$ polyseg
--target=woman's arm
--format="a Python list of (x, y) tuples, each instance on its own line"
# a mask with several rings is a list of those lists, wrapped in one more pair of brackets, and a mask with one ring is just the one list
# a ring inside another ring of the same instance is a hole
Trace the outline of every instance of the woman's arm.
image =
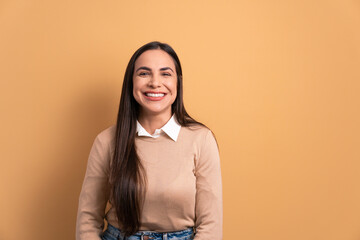
[(221, 240), (222, 238), (223, 215), (222, 196), (222, 184), (219, 153), (215, 138), (210, 130), (207, 133), (202, 146), (199, 157), (196, 164), (196, 202), (195, 209), (196, 219), (195, 223), (196, 227), (196, 231), (195, 240)]
[(90, 152), (88, 160), (86, 172), (79, 199), (76, 227), (76, 240), (100, 240), (100, 234), (102, 233), (104, 221), (106, 204), (108, 200), (109, 194), (108, 178), (110, 155), (109, 140), (103, 139), (107, 137), (100, 133), (95, 139)]

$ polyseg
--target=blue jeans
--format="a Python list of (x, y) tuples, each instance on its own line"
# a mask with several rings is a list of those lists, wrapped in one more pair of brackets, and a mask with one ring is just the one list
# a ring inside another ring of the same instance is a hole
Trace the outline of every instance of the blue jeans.
[(119, 229), (115, 227), (110, 224), (108, 224), (107, 229), (102, 233), (101, 237), (102, 240), (143, 240), (145, 235), (146, 236), (150, 237), (147, 239), (156, 240), (189, 240), (193, 239), (195, 235), (194, 232), (193, 228), (190, 228), (183, 230), (171, 232), (166, 232), (144, 231), (139, 231), (135, 233), (135, 234), (128, 237), (124, 237), (124, 236), (120, 231)]

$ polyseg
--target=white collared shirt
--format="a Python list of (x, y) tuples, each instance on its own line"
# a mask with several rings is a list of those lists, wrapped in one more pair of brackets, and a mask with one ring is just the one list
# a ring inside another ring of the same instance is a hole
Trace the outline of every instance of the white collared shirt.
[(156, 129), (154, 133), (152, 135), (147, 132), (141, 125), (137, 120), (137, 132), (138, 136), (146, 136), (150, 137), (155, 138), (159, 137), (162, 133), (166, 133), (169, 137), (175, 141), (176, 141), (180, 131), (181, 127), (181, 126), (176, 120), (174, 114), (172, 116), (166, 124), (162, 127), (160, 129)]

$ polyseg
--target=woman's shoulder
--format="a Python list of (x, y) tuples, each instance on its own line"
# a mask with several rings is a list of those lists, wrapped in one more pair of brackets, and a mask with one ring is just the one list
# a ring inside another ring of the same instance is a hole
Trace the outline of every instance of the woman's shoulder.
[(114, 124), (106, 128), (99, 132), (96, 138), (103, 142), (110, 142), (114, 140), (116, 129), (116, 124)]
[(182, 127), (183, 128), (181, 136), (182, 136), (181, 139), (185, 141), (190, 141), (193, 145), (198, 147), (198, 149), (202, 149), (204, 147), (207, 149), (218, 149), (218, 144), (214, 133), (208, 126), (199, 124), (195, 124), (197, 125)]
[(182, 128), (184, 129), (184, 135), (191, 136), (198, 136), (201, 140), (209, 134), (213, 132), (212, 131), (208, 126), (195, 123), (187, 126), (183, 126)]

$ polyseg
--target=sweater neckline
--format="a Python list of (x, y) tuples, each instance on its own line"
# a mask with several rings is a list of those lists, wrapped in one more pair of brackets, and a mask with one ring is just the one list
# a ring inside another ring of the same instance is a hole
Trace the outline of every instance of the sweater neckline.
[(165, 133), (163, 132), (160, 136), (156, 138), (145, 136), (138, 136), (136, 133), (135, 139), (142, 140), (140, 141), (155, 142), (160, 142), (166, 140), (167, 140), (171, 141), (175, 143), (179, 141), (181, 133), (182, 133), (183, 127), (181, 127), (179, 131), (178, 138), (177, 136), (177, 141), (175, 141), (169, 136)]

